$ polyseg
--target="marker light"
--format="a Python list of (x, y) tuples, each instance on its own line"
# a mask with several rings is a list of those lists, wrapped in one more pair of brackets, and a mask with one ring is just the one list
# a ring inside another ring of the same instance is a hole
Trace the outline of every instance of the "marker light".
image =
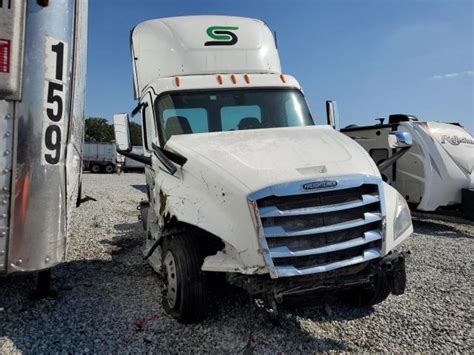
[(224, 84), (223, 83), (223, 79), (221, 75), (217, 75), (217, 80), (220, 85)]
[(238, 83), (237, 82), (236, 77), (233, 73), (231, 76), (231, 80), (233, 83), (234, 84)]
[(175, 77), (175, 83), (178, 88), (180, 85), (180, 78), (179, 77)]
[(282, 75), (281, 73), (280, 78), (283, 83), (286, 83), (286, 80), (283, 74)]
[(248, 75), (246, 74), (245, 73), (244, 78), (245, 81), (248, 85), (250, 83), (250, 79)]
[(9, 73), (10, 71), (10, 41), (8, 40), (0, 39), (0, 73)]

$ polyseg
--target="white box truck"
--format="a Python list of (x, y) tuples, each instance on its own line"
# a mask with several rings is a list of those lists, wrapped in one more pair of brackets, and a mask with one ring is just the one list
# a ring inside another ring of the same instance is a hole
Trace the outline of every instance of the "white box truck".
[[(82, 164), (81, 157), (83, 144), (87, 24), (87, 1), (77, 0), (52, 1), (42, 0), (14, 1), (0, 1), (0, 131), (0, 182), (1, 186), (0, 223), (0, 274), (23, 273), (48, 269), (64, 260), (71, 212), (79, 200)], [(47, 289), (49, 277), (47, 272), (42, 272), (39, 284)]]
[[(329, 126), (316, 126), (298, 82), (292, 76), (282, 74), (279, 57), (272, 32), (260, 20), (222, 16), (193, 16), (150, 20), (137, 25), (131, 33), (131, 44), (135, 97), (140, 102), (132, 114), (141, 113), (144, 147), (151, 157), (131, 154), (127, 114), (114, 115), (115, 134), (119, 152), (146, 164), (146, 179), (149, 200), (141, 203), (142, 220), (146, 229), (146, 256), (154, 269), (166, 273), (166, 288), (163, 303), (167, 312), (182, 322), (197, 321), (206, 315), (208, 277), (210, 273), (223, 273), (229, 283), (242, 287), (251, 294), (263, 298), (273, 308), (286, 297), (320, 291), (330, 292), (349, 291), (354, 305), (368, 305), (383, 301), (390, 293), (401, 294), (405, 288), (405, 271), (404, 254), (395, 250), (413, 231), (409, 209), (402, 195), (383, 181), (375, 163), (360, 145)], [(399, 146), (395, 138), (391, 147)]]
[(99, 172), (111, 173), (115, 172), (117, 163), (117, 156), (116, 147), (115, 143), (105, 143), (99, 142), (97, 143), (87, 142), (84, 144), (83, 155), (84, 168), (92, 173), (101, 173)]
[(458, 124), (429, 121), (420, 121), (414, 115), (397, 114), (390, 115), (387, 124), (381, 118), (379, 124), (367, 126), (358, 126), (352, 125), (340, 130), (345, 134), (359, 143), (371, 156), (378, 163), (391, 157), (393, 153), (388, 144), (387, 136), (395, 131), (400, 132), (409, 132), (413, 139), (413, 143), (409, 151), (394, 164), (384, 169), (383, 174), (385, 181), (396, 188), (403, 196), (419, 210), (424, 211), (435, 211), (441, 207), (461, 205), (464, 213), (468, 218), (474, 219), (474, 138), (468, 131)]

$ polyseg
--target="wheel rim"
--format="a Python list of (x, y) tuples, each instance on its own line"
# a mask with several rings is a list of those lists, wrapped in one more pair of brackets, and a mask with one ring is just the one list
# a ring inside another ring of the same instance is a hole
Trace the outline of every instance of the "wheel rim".
[(171, 251), (168, 251), (164, 260), (167, 276), (167, 289), (166, 298), (169, 305), (172, 309), (176, 305), (177, 297), (177, 282), (176, 267), (176, 263), (173, 255)]
[(107, 173), (112, 173), (113, 171), (113, 167), (109, 165), (110, 166), (106, 166), (106, 169), (105, 169)]
[(100, 168), (99, 166), (95, 165), (93, 165), (91, 170), (93, 170), (91, 171), (95, 173), (99, 172)]

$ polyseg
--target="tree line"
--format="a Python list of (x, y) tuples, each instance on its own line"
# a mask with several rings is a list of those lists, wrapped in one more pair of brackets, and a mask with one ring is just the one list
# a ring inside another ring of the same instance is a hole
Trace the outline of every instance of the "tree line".
[[(113, 124), (109, 124), (108, 119), (97, 117), (90, 117), (85, 120), (85, 142), (95, 142), (110, 143), (115, 141), (114, 131)], [(141, 125), (133, 122), (130, 122), (129, 126), (130, 130), (131, 140), (132, 145), (142, 145)]]

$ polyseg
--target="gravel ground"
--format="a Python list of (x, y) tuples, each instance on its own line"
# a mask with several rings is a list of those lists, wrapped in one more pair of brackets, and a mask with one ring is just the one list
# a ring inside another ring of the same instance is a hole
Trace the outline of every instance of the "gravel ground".
[(390, 298), (380, 305), (364, 309), (352, 309), (342, 305), (296, 309), (288, 306), (284, 308), (280, 326), (273, 325), (265, 314), (252, 307), (248, 295), (234, 288), (226, 287), (211, 308), (208, 319), (200, 324), (182, 326), (167, 315), (161, 305), (162, 282), (147, 264), (143, 262), (141, 252), (143, 233), (137, 219), (136, 205), (144, 196), (144, 175), (136, 174), (120, 175), (85, 175), (83, 192), (97, 200), (85, 203), (75, 213), (67, 262), (54, 270), (54, 284), (58, 291), (57, 297), (39, 300), (29, 298), (34, 281), (34, 276), (0, 278), (0, 353), (79, 353), (194, 352), (255, 353), (336, 351), (449, 352), (473, 352), (472, 271), (474, 225), (419, 215), (415, 215), (415, 233), (404, 247), (412, 252), (408, 265), (408, 288), (404, 295)]

